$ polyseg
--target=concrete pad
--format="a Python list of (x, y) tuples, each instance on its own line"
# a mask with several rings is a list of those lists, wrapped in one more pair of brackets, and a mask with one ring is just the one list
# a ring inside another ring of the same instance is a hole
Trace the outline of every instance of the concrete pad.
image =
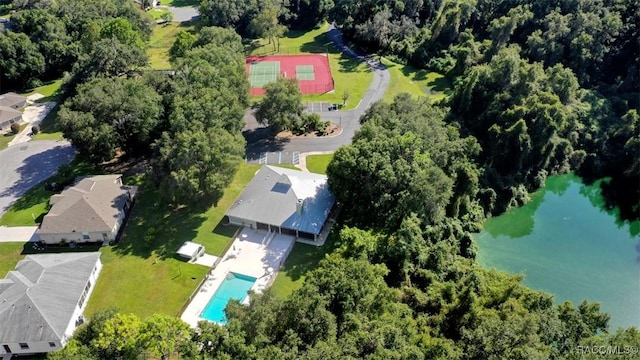
[(0, 242), (35, 242), (39, 240), (39, 237), (34, 232), (39, 228), (36, 226), (24, 226), (14, 227), (0, 226)]
[(43, 98), (45, 98), (46, 97), (42, 94), (38, 93), (34, 93), (34, 94), (27, 96), (26, 99), (31, 102), (34, 102)]
[[(195, 329), (199, 321), (204, 320), (200, 315), (226, 277), (227, 273), (232, 272), (250, 276), (257, 279), (251, 290), (257, 293), (261, 293), (274, 282), (280, 268), (289, 254), (295, 241), (294, 237), (261, 230), (255, 230), (243, 228), (228, 250), (222, 257), (218, 265), (209, 272), (202, 287), (195, 295), (180, 317)], [(244, 303), (248, 302), (248, 298), (244, 298)]]
[(194, 262), (195, 264), (204, 265), (202, 266), (212, 267), (216, 262), (219, 258), (215, 256), (209, 254), (205, 254), (202, 256), (197, 258)]

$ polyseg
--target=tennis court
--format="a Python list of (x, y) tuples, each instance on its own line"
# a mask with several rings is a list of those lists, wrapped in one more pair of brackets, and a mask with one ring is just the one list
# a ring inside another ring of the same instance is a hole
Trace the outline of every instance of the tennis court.
[(328, 59), (326, 55), (310, 54), (302, 55), (283, 55), (257, 56), (247, 57), (246, 62), (248, 75), (251, 88), (250, 95), (264, 95), (264, 85), (270, 82), (275, 81), (280, 77), (289, 78), (294, 78), (298, 80), (300, 91), (304, 94), (320, 94), (329, 92), (334, 90), (334, 84)]
[(313, 65), (297, 65), (296, 68), (296, 78), (299, 80), (315, 80), (315, 74)]
[(280, 61), (263, 61), (261, 62), (250, 63), (249, 80), (251, 87), (257, 87), (261, 88), (266, 84), (270, 82), (276, 81), (280, 73)]

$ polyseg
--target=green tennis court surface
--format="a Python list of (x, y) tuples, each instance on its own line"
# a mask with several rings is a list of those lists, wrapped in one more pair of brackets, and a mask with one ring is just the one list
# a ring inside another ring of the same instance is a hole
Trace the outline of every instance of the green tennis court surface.
[(250, 66), (249, 80), (251, 87), (262, 87), (266, 84), (277, 80), (279, 76), (280, 70), (280, 62), (272, 61), (265, 61), (261, 62), (253, 63)]
[(296, 68), (296, 78), (299, 80), (315, 80), (315, 76), (314, 69), (313, 65), (297, 65)]

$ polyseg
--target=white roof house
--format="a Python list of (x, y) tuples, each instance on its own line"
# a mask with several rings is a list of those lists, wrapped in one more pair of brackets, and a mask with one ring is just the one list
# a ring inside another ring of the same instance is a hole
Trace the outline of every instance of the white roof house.
[(293, 235), (304, 238), (315, 240), (321, 232), (335, 202), (335, 198), (329, 189), (326, 176), (312, 173), (270, 166), (263, 166), (256, 174), (226, 213), (230, 223), (257, 229), (264, 229)]
[(29, 255), (17, 264), (16, 269), (8, 273), (5, 279), (0, 279), (0, 358), (10, 354), (14, 355), (44, 353), (57, 350), (64, 346), (82, 320), (82, 315), (102, 267), (99, 252), (80, 252), (76, 253), (44, 254)]

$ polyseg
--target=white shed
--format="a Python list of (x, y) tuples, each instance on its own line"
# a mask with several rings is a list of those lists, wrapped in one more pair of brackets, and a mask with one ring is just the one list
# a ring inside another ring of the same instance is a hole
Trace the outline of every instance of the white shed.
[(190, 241), (186, 241), (181, 247), (178, 251), (178, 255), (191, 261), (195, 260), (203, 255), (204, 255), (205, 250), (204, 246)]

